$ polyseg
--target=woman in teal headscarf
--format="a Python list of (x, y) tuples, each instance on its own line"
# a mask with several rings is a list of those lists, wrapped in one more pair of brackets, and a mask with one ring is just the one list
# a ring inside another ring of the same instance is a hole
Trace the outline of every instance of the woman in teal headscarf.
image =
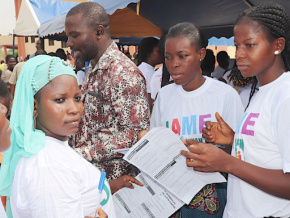
[(4, 155), (0, 173), (0, 195), (8, 196), (7, 207), (7, 217), (49, 217), (83, 217), (92, 215), (99, 206), (107, 213), (110, 218), (115, 216), (109, 185), (107, 180), (100, 199), (98, 193), (98, 185), (100, 178), (100, 171), (76, 153), (68, 145), (68, 136), (76, 132), (83, 110), (81, 95), (73, 68), (61, 59), (44, 55), (40, 55), (29, 60), (23, 67), (17, 83), (10, 123), (12, 131), (11, 138), (11, 147)]

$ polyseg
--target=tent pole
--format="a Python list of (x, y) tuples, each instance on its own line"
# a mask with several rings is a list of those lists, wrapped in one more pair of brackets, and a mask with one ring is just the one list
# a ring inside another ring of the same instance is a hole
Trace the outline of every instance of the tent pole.
[(14, 57), (15, 44), (15, 39), (14, 28), (13, 30), (13, 48), (12, 46), (13, 50), (12, 51), (14, 52), (12, 53)]
[(250, 7), (249, 8), (253, 7), (254, 5), (248, 0), (243, 0), (246, 5)]
[(139, 15), (140, 5), (140, 1), (139, 1), (136, 6), (136, 11), (137, 15)]

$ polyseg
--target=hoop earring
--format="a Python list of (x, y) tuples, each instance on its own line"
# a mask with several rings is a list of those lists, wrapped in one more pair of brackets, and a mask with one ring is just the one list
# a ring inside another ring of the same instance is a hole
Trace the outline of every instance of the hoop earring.
[(36, 117), (33, 117), (33, 131), (35, 131), (36, 125)]
[(280, 54), (279, 53), (279, 51), (277, 50), (273, 53), (276, 55)]

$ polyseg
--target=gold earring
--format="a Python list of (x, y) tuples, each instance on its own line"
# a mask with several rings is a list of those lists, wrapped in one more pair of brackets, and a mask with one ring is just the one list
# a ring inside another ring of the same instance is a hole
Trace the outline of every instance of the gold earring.
[(35, 131), (36, 125), (36, 117), (33, 117), (33, 122), (34, 120), (33, 125), (33, 131)]

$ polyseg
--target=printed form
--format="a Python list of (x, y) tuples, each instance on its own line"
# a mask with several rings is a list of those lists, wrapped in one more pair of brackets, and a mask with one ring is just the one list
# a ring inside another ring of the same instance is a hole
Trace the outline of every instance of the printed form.
[(162, 217), (166, 218), (173, 214), (177, 210), (181, 207), (184, 203), (170, 193), (168, 192), (155, 181), (154, 181), (144, 173), (140, 173), (136, 178), (144, 184), (143, 187), (133, 184), (135, 189), (124, 188), (115, 193), (113, 196), (114, 205), (116, 213), (121, 218), (162, 218)]
[[(183, 144), (178, 135), (174, 134), (170, 129), (163, 127), (158, 127), (151, 130), (131, 148), (129, 150), (123, 158), (138, 168), (143, 173), (143, 177), (145, 178), (144, 174), (148, 175), (151, 179), (157, 183), (157, 185), (163, 187), (163, 191), (170, 194), (170, 196), (175, 196), (175, 202), (178, 202), (177, 199), (184, 203), (188, 204), (198, 191), (207, 184), (214, 183), (226, 182), (225, 178), (219, 173), (203, 173), (194, 171), (193, 168), (186, 166), (186, 158), (180, 154), (180, 150), (188, 150), (184, 144)], [(132, 189), (128, 189), (132, 194), (137, 196), (141, 202), (141, 206), (148, 198), (144, 195), (139, 193), (139, 188)], [(148, 216), (141, 216), (144, 217), (168, 217), (168, 215), (164, 215), (154, 214), (152, 207), (145, 203), (150, 211)], [(127, 206), (133, 204), (128, 197), (126, 200), (119, 197)], [(159, 214), (164, 214), (164, 211), (172, 209), (169, 207), (164, 210)], [(177, 203), (175, 210), (182, 206)], [(115, 195), (122, 191), (127, 189), (121, 189)], [(137, 203), (137, 200), (132, 200), (136, 203)], [(118, 214), (118, 210), (116, 206), (116, 211)], [(153, 198), (151, 198), (153, 204)]]

